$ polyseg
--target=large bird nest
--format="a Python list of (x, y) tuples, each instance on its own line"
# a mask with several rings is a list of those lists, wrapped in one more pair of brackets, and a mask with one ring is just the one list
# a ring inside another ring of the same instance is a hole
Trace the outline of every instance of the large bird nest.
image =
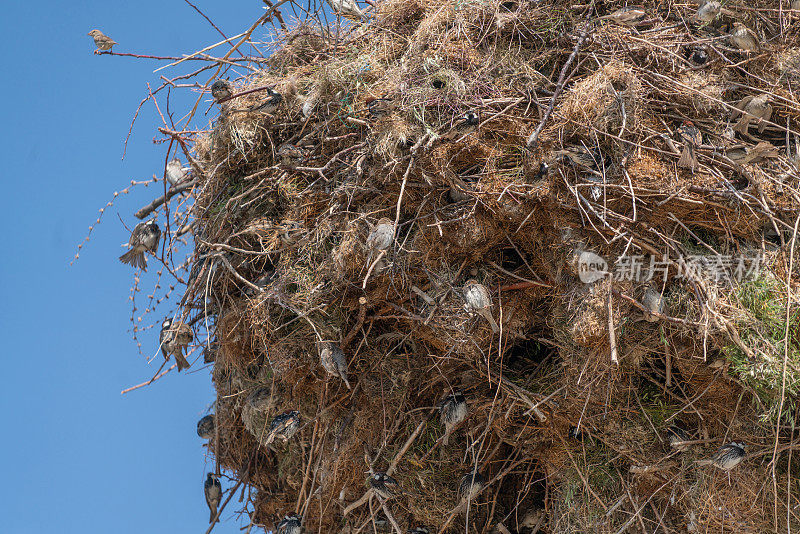
[[(797, 13), (763, 0), (727, 7), (716, 21), (703, 25), (690, 20), (697, 6), (674, 2), (647, 3), (645, 20), (634, 29), (601, 17), (620, 7), (616, 2), (573, 7), (573, 2), (385, 0), (370, 8), (368, 24), (331, 19), (329, 26), (313, 16), (283, 24), (246, 77), (229, 72), (236, 96), (215, 106), (219, 116), (204, 132), (162, 130), (193, 161), (192, 206), (173, 217), (172, 229), (190, 224), (195, 246), (181, 279), (188, 283), (178, 314), (194, 322), (203, 346), (218, 342), (212, 374), (216, 391), (216, 436), (209, 445), (220, 466), (251, 489), (244, 508), (253, 523), (270, 528), (287, 513), (300, 512), (307, 532), (356, 532), (424, 526), (433, 531), (514, 532), (760, 532), (800, 530), (796, 399), (800, 385), (800, 323), (797, 316), (797, 246), (800, 108), (796, 93), (800, 72)], [(641, 256), (669, 264), (651, 280), (635, 275), (581, 282), (581, 253), (596, 253), (613, 266)], [(774, 111), (761, 134), (755, 125), (744, 135), (732, 132), (742, 97), (769, 92)], [(445, 444), (436, 404), (454, 389), (465, 392), (470, 414)], [(490, 289), (499, 335), (464, 305), (463, 286), (472, 277)], [(336, 341), (347, 356), (352, 390), (324, 371), (316, 351), (319, 340)], [(729, 441), (745, 442), (747, 458), (729, 474), (695, 464)], [(683, 120), (691, 120), (703, 134), (697, 172), (676, 166), (683, 142), (676, 132)], [(302, 427), (291, 441), (265, 444), (263, 435), (271, 417), (289, 410), (300, 411)], [(394, 243), (378, 261), (368, 262), (367, 235), (382, 216), (398, 223)], [(383, 505), (366, 490), (368, 473), (389, 470), (404, 492)], [(735, 19), (755, 30), (763, 44), (758, 53), (739, 52), (725, 37)], [(487, 478), (486, 488), (466, 506), (458, 501), (458, 482), (474, 465)], [(737, 281), (732, 263), (720, 277), (710, 268), (726, 258), (759, 258), (759, 267)], [(664, 292), (665, 308), (648, 322), (641, 303), (646, 284)], [(686, 430), (694, 442), (685, 452), (670, 449), (666, 429), (674, 424)], [(249, 110), (264, 99), (267, 86), (284, 96), (280, 108), (269, 116)], [(480, 114), (478, 130), (462, 135), (452, 127), (470, 109)], [(578, 147), (597, 161), (593, 170), (575, 164), (566, 152)], [(284, 159), (278, 150), (290, 142), (301, 156)]]

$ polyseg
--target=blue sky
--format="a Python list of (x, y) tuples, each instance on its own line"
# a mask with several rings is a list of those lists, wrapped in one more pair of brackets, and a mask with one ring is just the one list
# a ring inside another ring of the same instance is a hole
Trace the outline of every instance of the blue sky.
[[(2, 212), (2, 260), (0, 326), (5, 341), (3, 378), (0, 396), (4, 426), (0, 455), (4, 460), (0, 498), (4, 511), (2, 532), (17, 534), (46, 532), (56, 526), (60, 533), (204, 532), (209, 520), (202, 489), (205, 471), (214, 467), (195, 432), (195, 423), (214, 399), (208, 370), (197, 364), (186, 374), (172, 373), (145, 389), (121, 396), (120, 390), (150, 378), (161, 361), (148, 365), (131, 340), (129, 290), (135, 272), (117, 261), (127, 236), (117, 214), (128, 224), (135, 223), (132, 213), (156, 194), (152, 186), (117, 200), (73, 267), (68, 264), (100, 208), (132, 179), (141, 180), (161, 172), (167, 146), (152, 144), (158, 117), (152, 105), (145, 106), (135, 127), (125, 161), (121, 160), (123, 144), (133, 113), (146, 92), (146, 81), (157, 84), (156, 61), (94, 55), (89, 29), (100, 28), (120, 44), (116, 51), (169, 55), (191, 52), (219, 39), (219, 35), (182, 0), (136, 2), (6, 2), (1, 22), (3, 67), (0, 145), (5, 202)], [(258, 0), (202, 1), (195, 2), (227, 34), (243, 32), (263, 11)], [(239, 533), (239, 525), (227, 510), (215, 532)], [(156, 333), (150, 330), (143, 338), (148, 355), (157, 349)], [(151, 318), (154, 322), (174, 310), (168, 302)], [(144, 277), (144, 288), (152, 288), (152, 275)]]

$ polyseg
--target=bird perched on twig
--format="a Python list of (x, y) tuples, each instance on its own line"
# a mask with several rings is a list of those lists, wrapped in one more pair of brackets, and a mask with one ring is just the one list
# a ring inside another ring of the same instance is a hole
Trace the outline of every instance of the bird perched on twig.
[(252, 111), (267, 114), (273, 114), (279, 107), (283, 100), (283, 96), (271, 88), (267, 88), (267, 97), (261, 102), (256, 104), (249, 109)]
[(693, 173), (699, 166), (696, 154), (696, 147), (702, 144), (702, 135), (699, 129), (689, 120), (685, 120), (681, 126), (677, 130), (680, 137), (684, 145), (682, 152), (678, 161), (678, 166), (684, 168), (690, 169)]
[(208, 473), (204, 485), (204, 492), (206, 501), (210, 511), (210, 516), (209, 523), (213, 523), (215, 519), (222, 495), (222, 490), (218, 475), (212, 473)]
[(173, 158), (166, 164), (166, 177), (171, 186), (175, 186), (185, 181), (191, 170), (191, 167), (184, 167), (179, 158)]
[(759, 50), (760, 46), (758, 36), (750, 28), (739, 22), (734, 22), (732, 30), (729, 35), (730, 42), (740, 50), (748, 52), (754, 52)]
[(279, 238), (284, 245), (292, 245), (296, 243), (303, 232), (304, 228), (300, 222), (293, 220), (284, 220), (279, 227)]
[(694, 17), (695, 21), (704, 24), (712, 23), (720, 14), (722, 10), (721, 3), (715, 0), (701, 0)]
[(332, 342), (320, 342), (318, 345), (319, 358), (322, 366), (331, 376), (339, 377), (344, 381), (347, 388), (351, 389), (348, 379), (347, 366), (347, 360), (341, 348), (336, 344)]
[(368, 253), (367, 263), (370, 264), (374, 255), (379, 252), (387, 250), (394, 242), (395, 227), (393, 221), (385, 217), (378, 220), (377, 224), (371, 230), (366, 241), (366, 246)]
[(661, 318), (653, 314), (655, 313), (664, 315), (665, 303), (664, 295), (652, 286), (648, 286), (645, 290), (642, 300), (642, 304), (645, 309), (644, 318), (647, 322), (657, 322)]
[(218, 79), (212, 84), (210, 89), (212, 96), (217, 103), (232, 96), (233, 92), (233, 87), (231, 83), (227, 80), (222, 79)]
[(465, 397), (461, 391), (457, 391), (449, 394), (440, 401), (439, 406), (440, 419), (445, 428), (445, 434), (442, 441), (442, 445), (448, 445), (450, 435), (456, 426), (466, 419), (468, 413), (468, 409)]
[(214, 435), (215, 429), (215, 419), (214, 414), (208, 414), (199, 420), (197, 424), (197, 435), (203, 439), (210, 439)]
[(131, 249), (119, 257), (119, 261), (141, 269), (146, 270), (147, 266), (147, 261), (145, 255), (145, 251), (154, 254), (158, 246), (161, 234), (161, 230), (155, 220), (150, 220), (145, 222), (141, 222), (135, 226), (130, 236), (128, 245)]
[(328, 2), (336, 14), (342, 17), (358, 21), (366, 21), (367, 17), (360, 8), (355, 0), (328, 0)]
[(96, 54), (100, 51), (111, 51), (113, 46), (117, 44), (114, 40), (107, 36), (97, 29), (93, 29), (86, 35), (93, 37), (94, 42), (96, 46), (94, 53)]
[(738, 465), (744, 459), (745, 453), (744, 444), (739, 442), (732, 442), (723, 446), (709, 459), (698, 460), (697, 465), (712, 465), (725, 471), (729, 471)]
[(165, 360), (169, 359), (170, 354), (174, 356), (179, 373), (183, 369), (191, 367), (189, 363), (183, 355), (183, 351), (193, 339), (193, 334), (191, 328), (184, 323), (178, 321), (174, 322), (171, 318), (166, 318), (162, 324), (159, 338), (162, 354)]
[(475, 470), (471, 470), (462, 477), (459, 486), (459, 494), (463, 500), (471, 501), (475, 499), (485, 486), (485, 479), (481, 473)]
[(457, 139), (476, 131), (480, 123), (480, 114), (472, 109), (456, 119), (453, 126), (447, 132), (440, 136), (443, 139)]
[(492, 315), (490, 309), (492, 306), (491, 298), (487, 288), (473, 279), (469, 279), (464, 286), (464, 296), (468, 308), (485, 318), (490, 324), (491, 329), (495, 333), (499, 332), (499, 328)]
[(374, 493), (383, 500), (387, 500), (401, 492), (399, 484), (395, 479), (383, 472), (375, 472), (370, 476), (369, 483)]
[(270, 423), (265, 443), (266, 444), (272, 443), (276, 437), (280, 437), (286, 443), (298, 431), (300, 424), (300, 414), (297, 410), (292, 410), (276, 416)]
[(626, 6), (615, 11), (611, 14), (599, 17), (599, 20), (609, 20), (615, 23), (628, 26), (635, 26), (644, 20), (647, 13), (642, 6)]
[(680, 452), (683, 452), (689, 449), (690, 445), (684, 442), (690, 441), (690, 438), (686, 432), (681, 428), (677, 426), (672, 426), (667, 429), (668, 438), (670, 447)]
[(301, 534), (301, 519), (296, 513), (291, 515), (286, 515), (276, 526), (278, 534)]
[(735, 132), (746, 134), (753, 120), (757, 120), (759, 133), (763, 132), (766, 125), (765, 121), (769, 121), (772, 115), (773, 109), (770, 103), (770, 94), (763, 93), (757, 96), (750, 95), (744, 98), (737, 104), (736, 108), (742, 112), (742, 116), (733, 128)]

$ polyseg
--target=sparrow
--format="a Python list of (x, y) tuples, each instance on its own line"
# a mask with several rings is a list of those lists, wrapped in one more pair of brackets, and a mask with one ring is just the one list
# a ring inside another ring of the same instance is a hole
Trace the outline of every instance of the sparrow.
[(105, 35), (98, 29), (93, 29), (86, 35), (93, 37), (96, 48), (95, 53), (99, 53), (99, 51), (111, 51), (113, 46), (117, 44), (114, 40), (109, 37)]
[(375, 472), (370, 476), (369, 481), (370, 486), (376, 495), (383, 500), (387, 500), (401, 492), (400, 486), (396, 480), (390, 476), (382, 472)]
[(699, 167), (696, 154), (696, 147), (702, 144), (702, 135), (699, 129), (689, 120), (685, 120), (681, 126), (677, 130), (680, 138), (684, 145), (683, 150), (678, 161), (678, 167), (690, 169), (694, 172)]
[(439, 406), (440, 419), (445, 428), (445, 434), (442, 441), (443, 445), (447, 445), (449, 441), (449, 437), (456, 426), (466, 419), (468, 413), (468, 409), (465, 397), (460, 390), (448, 395), (440, 401)]
[(371, 263), (374, 254), (387, 250), (393, 244), (394, 240), (395, 229), (393, 221), (385, 217), (378, 220), (377, 224), (371, 229), (366, 241), (366, 247), (368, 251), (368, 258), (367, 263)]
[(216, 516), (218, 507), (221, 501), (222, 494), (222, 490), (218, 475), (212, 473), (208, 473), (204, 485), (204, 492), (206, 501), (210, 511), (210, 516), (209, 523), (213, 523)]
[(233, 93), (233, 86), (228, 80), (218, 79), (212, 84), (210, 89), (213, 99), (218, 103), (222, 100), (229, 98)]
[(457, 139), (476, 131), (480, 123), (480, 117), (478, 111), (471, 110), (456, 119), (452, 128), (440, 137), (443, 139)]
[(166, 164), (166, 177), (171, 186), (177, 185), (186, 179), (191, 169), (190, 167), (185, 167), (184, 168), (179, 158), (173, 158)]
[(474, 500), (483, 489), (485, 485), (485, 479), (481, 473), (472, 470), (465, 474), (462, 478), (459, 485), (459, 493), (463, 500)]
[(701, 1), (694, 18), (698, 22), (705, 24), (711, 23), (714, 20), (720, 15), (722, 8), (721, 3), (715, 0), (710, 0), (708, 1)]
[(283, 96), (279, 93), (268, 87), (267, 92), (267, 98), (263, 101), (250, 108), (251, 111), (267, 114), (273, 114), (279, 107), (283, 100)]
[(572, 145), (567, 147), (563, 150), (559, 150), (553, 153), (554, 160), (557, 161), (563, 158), (567, 158), (573, 165), (579, 167), (597, 174), (601, 174), (600, 170), (605, 168), (604, 158), (600, 152), (596, 150), (589, 150), (582, 146)]
[(303, 232), (304, 228), (300, 222), (292, 220), (284, 220), (279, 229), (279, 237), (284, 245), (292, 245), (296, 243)]
[(751, 52), (759, 50), (759, 40), (757, 35), (750, 29), (740, 22), (734, 22), (732, 31), (729, 35), (730, 42), (742, 51)]
[(277, 525), (277, 534), (301, 534), (301, 520), (299, 516), (295, 514), (291, 515), (286, 515)]
[(367, 106), (369, 115), (373, 118), (379, 118), (389, 114), (392, 108), (391, 103), (393, 99), (387, 98), (378, 98), (372, 100), (368, 102)]
[(712, 465), (725, 471), (729, 471), (738, 465), (744, 459), (745, 453), (744, 444), (739, 442), (732, 442), (721, 447), (711, 458), (697, 461), (698, 465)]
[(427, 528), (420, 526), (416, 526), (418, 527), (412, 528), (407, 530), (407, 534), (429, 534), (429, 530)]
[(344, 381), (347, 388), (351, 389), (348, 379), (347, 368), (347, 360), (341, 348), (336, 344), (332, 342), (322, 342), (318, 344), (319, 357), (322, 366), (331, 376), (339, 377)]
[(639, 6), (628, 6), (619, 9), (608, 15), (598, 18), (601, 20), (609, 20), (618, 24), (629, 26), (635, 26), (643, 20), (647, 14), (643, 7)]
[(217, 341), (213, 341), (207, 346), (203, 350), (203, 360), (205, 364), (214, 363), (216, 360), (217, 354), (219, 350), (219, 344)]
[(679, 427), (675, 426), (672, 426), (667, 429), (668, 438), (670, 447), (680, 452), (684, 452), (690, 448), (690, 445), (686, 444), (685, 442), (692, 440), (685, 431)]
[(306, 158), (307, 155), (305, 151), (301, 148), (289, 143), (285, 143), (278, 148), (277, 155), (283, 165), (290, 168), (296, 165)]
[(135, 226), (130, 236), (128, 245), (131, 249), (118, 258), (123, 263), (128, 264), (146, 271), (147, 263), (145, 252), (149, 252), (154, 254), (158, 246), (161, 234), (161, 230), (155, 220), (151, 220), (146, 222), (141, 222)]
[(355, 0), (328, 0), (328, 2), (336, 14), (345, 18), (356, 20), (367, 20), (366, 16), (360, 8)]
[(693, 46), (685, 49), (684, 53), (684, 57), (697, 65), (701, 65), (705, 64), (708, 60), (708, 54), (705, 48), (701, 46)]
[(183, 355), (183, 351), (193, 338), (192, 330), (189, 326), (181, 322), (173, 322), (172, 318), (168, 318), (163, 321), (159, 337), (160, 347), (165, 360), (169, 360), (170, 354), (174, 356), (179, 372), (185, 368), (189, 368), (190, 364)]
[(656, 322), (660, 320), (660, 318), (652, 313), (664, 314), (665, 304), (665, 300), (662, 294), (650, 285), (646, 289), (642, 298), (642, 304), (645, 309), (644, 318), (647, 322)]
[(499, 328), (492, 315), (490, 309), (492, 305), (491, 298), (487, 288), (473, 279), (469, 279), (464, 286), (464, 296), (468, 308), (484, 317), (489, 323), (493, 332), (495, 333), (499, 332)]
[(270, 423), (266, 440), (266, 444), (271, 443), (276, 437), (280, 437), (286, 443), (298, 431), (300, 424), (300, 415), (298, 411), (294, 410), (286, 412), (275, 417)]
[(197, 435), (203, 439), (210, 439), (214, 435), (215, 429), (215, 419), (214, 414), (209, 414), (200, 419), (197, 424)]
[(733, 128), (735, 132), (745, 134), (748, 132), (750, 125), (753, 120), (757, 120), (759, 133), (762, 133), (766, 125), (763, 121), (769, 121), (774, 110), (770, 104), (770, 95), (765, 93), (757, 96), (750, 95), (744, 98), (737, 104), (736, 108), (742, 112), (742, 116)]

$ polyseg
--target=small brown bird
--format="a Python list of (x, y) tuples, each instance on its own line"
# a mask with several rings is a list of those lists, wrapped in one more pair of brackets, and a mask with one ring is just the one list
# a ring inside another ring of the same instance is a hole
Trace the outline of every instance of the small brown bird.
[(657, 313), (663, 315), (665, 307), (665, 300), (663, 295), (658, 290), (649, 285), (646, 289), (642, 298), (642, 304), (645, 309), (644, 319), (649, 322), (656, 322), (660, 320), (660, 317), (652, 314)]
[(336, 14), (342, 17), (358, 21), (367, 20), (367, 16), (363, 12), (355, 0), (328, 0), (328, 2)]
[(757, 96), (748, 96), (742, 99), (737, 105), (736, 108), (742, 112), (742, 116), (733, 128), (735, 132), (746, 134), (753, 120), (757, 120), (759, 133), (763, 132), (766, 125), (765, 121), (769, 121), (772, 115), (773, 109), (770, 103), (770, 95), (765, 93)]
[(382, 217), (371, 230), (366, 241), (366, 246), (368, 253), (367, 263), (371, 264), (373, 256), (377, 253), (387, 250), (393, 244), (395, 231), (394, 222), (388, 218)]
[(735, 22), (729, 36), (731, 43), (742, 51), (751, 52), (759, 51), (759, 40), (757, 34), (740, 22)]
[(721, 3), (715, 0), (701, 0), (694, 18), (698, 23), (707, 24), (713, 22), (720, 14), (722, 10)]
[(293, 220), (285, 220), (280, 225), (278, 234), (281, 241), (284, 245), (292, 245), (296, 243), (305, 229), (300, 222)]
[(602, 154), (597, 150), (589, 150), (582, 146), (574, 145), (568, 145), (563, 150), (559, 150), (553, 153), (553, 160), (558, 161), (564, 158), (568, 159), (573, 165), (589, 171), (597, 175), (601, 175), (601, 169), (605, 169), (606, 165)]
[(441, 139), (457, 139), (476, 131), (480, 123), (480, 114), (476, 111), (470, 110), (463, 115), (455, 119), (453, 126), (445, 133), (441, 135)]
[(200, 419), (197, 424), (197, 435), (203, 439), (208, 439), (212, 438), (215, 432), (215, 418), (214, 414), (209, 414)]
[(145, 270), (147, 267), (147, 261), (145, 256), (145, 252), (149, 252), (155, 254), (161, 235), (161, 230), (155, 220), (150, 220), (136, 225), (131, 234), (128, 245), (130, 250), (118, 258), (120, 262)]
[(207, 504), (210, 511), (210, 516), (209, 523), (213, 523), (217, 514), (217, 510), (221, 501), (222, 491), (218, 475), (212, 473), (208, 473), (204, 485), (204, 492)]
[(161, 330), (159, 335), (160, 347), (165, 360), (168, 360), (171, 354), (175, 358), (179, 372), (184, 369), (190, 367), (189, 363), (183, 355), (183, 351), (193, 339), (193, 334), (191, 328), (184, 323), (167, 318), (162, 324)]
[(681, 428), (677, 426), (672, 426), (667, 429), (668, 438), (670, 447), (680, 452), (684, 452), (690, 448), (690, 445), (685, 442), (692, 441), (688, 434)]
[(191, 171), (191, 167), (184, 167), (179, 158), (173, 158), (166, 164), (166, 177), (171, 186), (175, 186), (185, 181)]
[(464, 295), (468, 308), (484, 317), (490, 324), (492, 330), (495, 334), (499, 332), (499, 328), (492, 315), (490, 309), (492, 305), (491, 297), (487, 288), (473, 279), (469, 279), (464, 286)]
[(729, 471), (738, 465), (745, 458), (745, 449), (743, 443), (736, 442), (732, 442), (723, 446), (709, 459), (705, 459), (697, 461), (697, 465), (712, 465), (725, 471)]
[(222, 100), (229, 98), (233, 93), (233, 86), (228, 80), (218, 79), (212, 85), (210, 89), (213, 99), (218, 103)]
[(291, 168), (296, 166), (304, 160), (307, 156), (307, 152), (303, 149), (295, 145), (289, 143), (285, 143), (278, 148), (277, 155), (282, 165)]
[(347, 366), (347, 360), (341, 348), (335, 343), (326, 341), (318, 344), (318, 349), (320, 361), (322, 366), (330, 375), (341, 378), (345, 383), (348, 390), (351, 389), (348, 379)]
[(93, 37), (96, 48), (94, 52), (96, 55), (100, 51), (111, 51), (113, 46), (117, 44), (114, 40), (107, 36), (97, 29), (93, 29), (86, 35)]
[(609, 20), (615, 23), (628, 26), (636, 26), (646, 17), (647, 13), (642, 6), (627, 6), (617, 10), (610, 14), (599, 18), (602, 20)]
[(275, 112), (283, 101), (283, 96), (279, 93), (268, 87), (267, 92), (267, 96), (263, 101), (256, 104), (249, 109), (253, 111), (266, 114), (271, 114)]
[(699, 165), (696, 155), (696, 147), (702, 144), (702, 135), (699, 129), (689, 120), (685, 120), (681, 126), (677, 130), (680, 137), (684, 145), (682, 152), (678, 161), (678, 167), (687, 168), (692, 170), (692, 172), (696, 171)]
[(376, 119), (387, 115), (392, 111), (392, 99), (388, 98), (376, 98), (367, 103), (368, 112), (371, 117)]

